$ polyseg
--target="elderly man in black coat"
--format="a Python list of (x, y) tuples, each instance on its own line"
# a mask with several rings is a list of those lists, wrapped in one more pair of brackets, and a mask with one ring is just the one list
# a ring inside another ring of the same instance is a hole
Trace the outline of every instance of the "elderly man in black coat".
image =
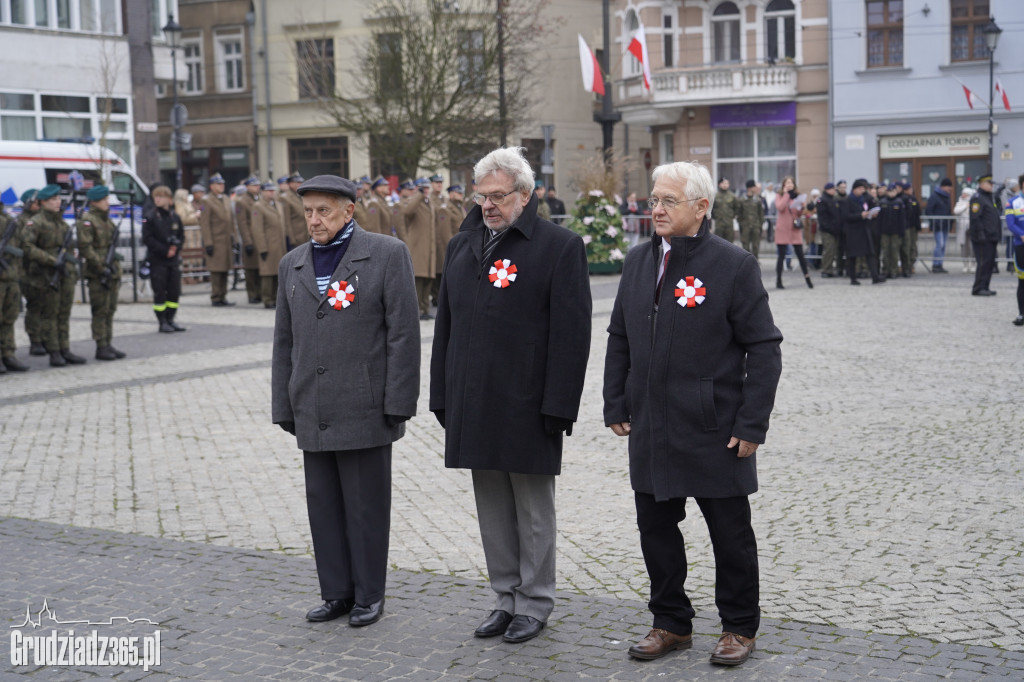
[(879, 273), (878, 262), (874, 255), (878, 253), (879, 244), (875, 243), (871, 228), (880, 213), (873, 206), (867, 193), (868, 183), (866, 179), (860, 178), (854, 181), (851, 191), (842, 208), (846, 246), (847, 268), (852, 285), (860, 285), (857, 273), (856, 260), (860, 257), (866, 258), (873, 285), (882, 283), (886, 280)]
[(483, 546), (491, 585), (497, 596), (495, 609), (474, 633), (479, 637), (502, 636), (506, 642), (524, 642), (539, 634), (553, 609), (555, 593), (555, 477), (560, 471), (563, 432), (569, 436), (578, 411), (590, 347), (592, 306), (585, 248), (579, 235), (538, 217), (533, 173), (520, 148), (498, 148), (473, 167), (477, 185), (474, 206), (447, 247), (433, 340), (429, 407), (446, 431), (446, 467), (471, 469)]
[(628, 650), (637, 659), (656, 659), (673, 650), (691, 648), (694, 611), (684, 589), (687, 567), (684, 541), (678, 526), (685, 517), (685, 498), (694, 497), (707, 523), (716, 561), (715, 599), (724, 629), (711, 657), (713, 664), (738, 665), (753, 651), (759, 622), (759, 584), (757, 551), (748, 496), (757, 490), (755, 451), (764, 442), (781, 370), (781, 334), (774, 323), (756, 259), (750, 253), (710, 233), (708, 219), (715, 188), (708, 170), (699, 164), (680, 162), (656, 167), (650, 201), (655, 235), (650, 245), (629, 251), (611, 316), (605, 368), (604, 419), (616, 435), (629, 437), (630, 478), (634, 493), (642, 550), (651, 583), (650, 609), (654, 616), (651, 633)]
[(311, 240), (288, 252), (280, 262), (272, 366), (272, 421), (295, 436), (303, 455), (308, 514), (323, 603), (306, 614), (309, 621), (327, 621), (348, 614), (350, 626), (367, 626), (379, 620), (383, 615), (390, 525), (392, 443), (404, 435), (404, 422), (415, 414), (419, 391), (420, 343), (418, 313), (411, 257), (404, 244), (388, 236), (364, 231), (353, 219), (356, 186), (352, 181), (324, 174), (304, 182), (298, 189)]

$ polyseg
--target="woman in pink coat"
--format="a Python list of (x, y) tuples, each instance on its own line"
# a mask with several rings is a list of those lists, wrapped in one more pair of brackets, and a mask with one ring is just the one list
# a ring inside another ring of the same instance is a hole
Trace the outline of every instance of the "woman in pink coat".
[(793, 176), (786, 176), (781, 183), (781, 189), (777, 196), (775, 203), (777, 214), (775, 233), (775, 242), (778, 255), (776, 269), (777, 276), (776, 289), (783, 289), (782, 278), (783, 264), (788, 246), (792, 245), (808, 288), (814, 288), (809, 274), (803, 250), (803, 224), (797, 228), (797, 220), (804, 220), (803, 216), (804, 204), (795, 200), (799, 197)]

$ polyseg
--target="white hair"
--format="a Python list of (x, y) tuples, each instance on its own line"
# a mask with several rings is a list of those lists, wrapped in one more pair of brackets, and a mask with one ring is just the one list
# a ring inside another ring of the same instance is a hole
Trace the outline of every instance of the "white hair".
[(479, 183), (485, 176), (500, 171), (512, 178), (514, 182), (514, 190), (532, 192), (534, 188), (535, 174), (529, 163), (523, 155), (524, 147), (503, 147), (494, 150), (481, 159), (473, 168), (474, 182)]
[(661, 178), (685, 183), (684, 193), (686, 199), (693, 200), (703, 198), (708, 200), (708, 211), (709, 215), (713, 205), (715, 193), (715, 185), (707, 168), (694, 160), (693, 162), (676, 162), (657, 166), (652, 172), (652, 181), (656, 183)]

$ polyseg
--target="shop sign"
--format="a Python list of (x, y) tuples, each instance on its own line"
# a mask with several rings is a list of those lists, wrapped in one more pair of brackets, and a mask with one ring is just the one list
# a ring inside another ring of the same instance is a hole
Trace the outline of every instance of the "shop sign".
[(900, 158), (919, 158), (949, 156), (982, 156), (988, 154), (988, 144), (987, 133), (980, 132), (879, 136), (879, 155), (881, 159)]

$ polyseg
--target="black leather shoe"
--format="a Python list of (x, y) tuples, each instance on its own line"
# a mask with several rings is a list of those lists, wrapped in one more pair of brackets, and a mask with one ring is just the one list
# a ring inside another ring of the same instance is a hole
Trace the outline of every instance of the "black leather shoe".
[[(1016, 326), (1024, 326), (1024, 315), (1018, 315), (1012, 323)], [(13, 369), (9, 364), (7, 369)], [(4, 360), (5, 364), (7, 361), (7, 357)], [(19, 371), (18, 369), (13, 371)]]
[(512, 620), (503, 636), (503, 641), (511, 643), (519, 643), (527, 641), (538, 636), (546, 624), (532, 617), (524, 615), (516, 615)]
[(29, 367), (20, 362), (12, 355), (10, 356), (4, 356), (2, 359), (2, 363), (6, 370), (13, 372), (21, 372), (28, 371)]
[(360, 627), (370, 625), (380, 620), (383, 615), (385, 601), (384, 598), (368, 606), (356, 605), (352, 608), (349, 618), (349, 626)]
[(98, 346), (95, 355), (96, 360), (111, 361), (116, 360), (117, 357), (109, 346)]
[(323, 604), (308, 611), (306, 615), (306, 619), (313, 622), (319, 622), (330, 621), (348, 613), (352, 610), (354, 603), (353, 599), (345, 600), (327, 600)]
[(481, 638), (491, 637), (504, 634), (508, 628), (513, 619), (513, 615), (503, 610), (494, 610), (486, 620), (475, 630), (474, 635)]
[(45, 356), (49, 354), (42, 343), (31, 343), (30, 347), (29, 354), (33, 356)]
[(51, 367), (63, 367), (67, 365), (66, 361), (60, 352), (49, 352), (49, 363)]
[(113, 353), (117, 359), (121, 359), (126, 357), (126, 353), (112, 346), (109, 346), (109, 348)]
[(61, 354), (62, 356), (68, 364), (86, 364), (86, 359), (73, 353), (69, 350), (61, 350)]

